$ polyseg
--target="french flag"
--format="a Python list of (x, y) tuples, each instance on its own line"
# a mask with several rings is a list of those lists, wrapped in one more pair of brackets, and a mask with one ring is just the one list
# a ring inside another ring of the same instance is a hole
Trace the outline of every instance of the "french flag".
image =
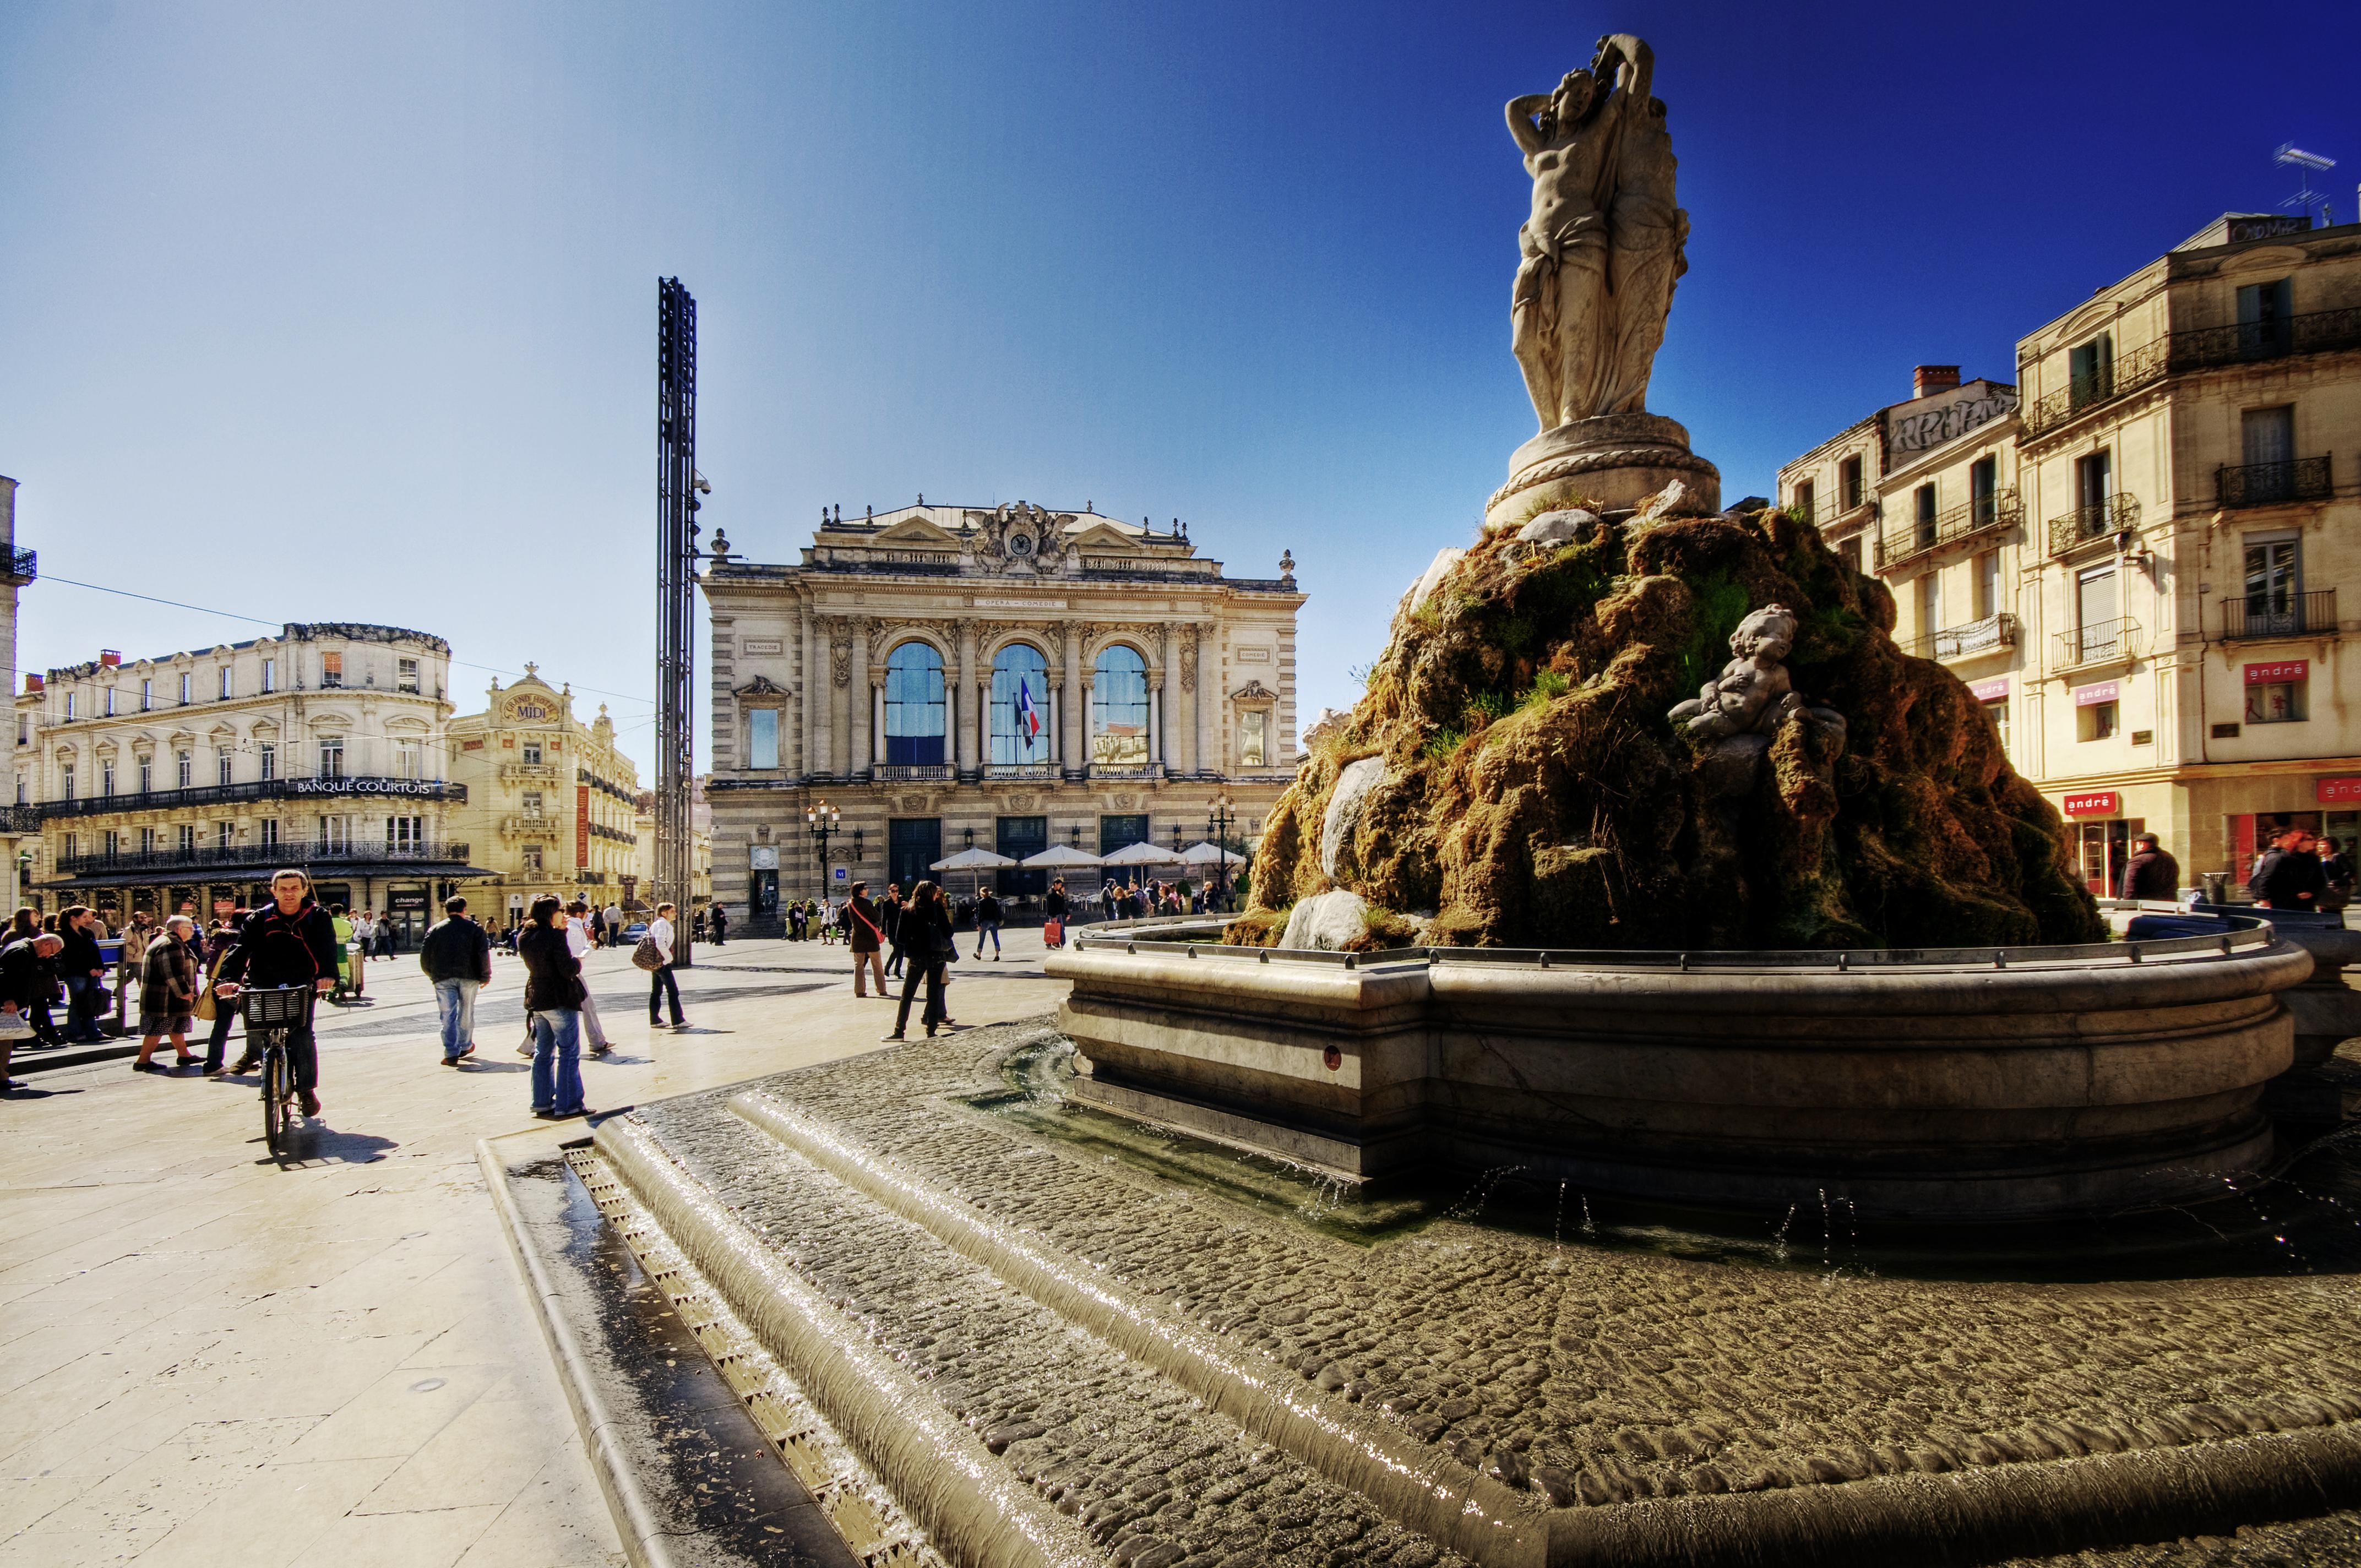
[(1044, 727), (1029, 690), (1029, 681), (1021, 675), (1016, 707), (1021, 730), (1025, 736), (1028, 750)]

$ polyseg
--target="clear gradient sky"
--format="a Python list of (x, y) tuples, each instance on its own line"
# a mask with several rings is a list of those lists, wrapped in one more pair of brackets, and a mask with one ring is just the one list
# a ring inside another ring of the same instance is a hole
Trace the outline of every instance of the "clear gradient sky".
[[(1686, 423), (1732, 497), (1769, 491), (1776, 464), (1905, 391), (1917, 361), (2008, 378), (2014, 339), (2234, 208), (2271, 208), (2294, 184), (2268, 158), (2287, 139), (2344, 160), (2329, 181), (2349, 222), (2361, 173), (2361, 5), (2290, 4), (2251, 27), (2214, 6), (2061, 5), (1126, 5), (57, 4), (19, 0), (0, 13), (0, 470), (21, 480), (17, 531), (51, 578), (78, 578), (263, 619), (390, 621), (452, 639), (462, 708), (527, 658), (609, 703), (644, 770), (652, 751), (653, 290), (677, 273), (700, 300), (700, 466), (715, 487), (705, 518), (756, 559), (791, 558), (823, 506), (1019, 499), (1190, 522), (1200, 549), (1254, 576), (1299, 559), (1302, 709), (1349, 703), (1397, 596), (1440, 544), (1463, 543), (1533, 420), (1508, 347), (1507, 303), (1528, 187), (1501, 117), (1509, 96), (1547, 89), (1608, 30), (1652, 41), (1695, 233), (1649, 405)], [(24, 595), (22, 667), (209, 645), (260, 628), (48, 581)]]

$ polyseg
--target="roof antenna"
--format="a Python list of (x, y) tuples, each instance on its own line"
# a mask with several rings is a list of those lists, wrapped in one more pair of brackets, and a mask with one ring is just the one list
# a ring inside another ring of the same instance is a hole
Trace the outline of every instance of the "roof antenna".
[(2300, 171), (2300, 190), (2279, 204), (2304, 214), (2308, 219), (2313, 206), (2321, 209), (2323, 226), (2334, 226), (2333, 212), (2324, 192), (2315, 192), (2309, 184), (2312, 172), (2323, 172), (2335, 166), (2335, 159), (2301, 150), (2290, 143), (2279, 146), (2273, 159), (2279, 165), (2297, 168)]

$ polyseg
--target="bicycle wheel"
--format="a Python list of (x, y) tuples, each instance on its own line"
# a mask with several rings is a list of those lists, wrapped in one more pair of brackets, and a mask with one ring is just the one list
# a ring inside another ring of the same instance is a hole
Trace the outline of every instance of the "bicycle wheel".
[(274, 1157), (283, 1153), (289, 1132), (290, 1063), (283, 1046), (274, 1039), (265, 1049), (261, 1091), (266, 1142)]

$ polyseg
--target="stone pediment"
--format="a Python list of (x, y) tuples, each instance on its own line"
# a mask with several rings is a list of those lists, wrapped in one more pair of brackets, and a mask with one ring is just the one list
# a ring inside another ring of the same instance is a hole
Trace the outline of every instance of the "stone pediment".
[(1085, 519), (1080, 532), (1068, 535), (1071, 546), (1130, 551), (1137, 548), (1137, 531), (1104, 519)]
[(1232, 701), (1277, 701), (1279, 695), (1255, 678), (1232, 694)]
[(862, 543), (881, 545), (903, 546), (934, 544), (955, 549), (960, 547), (960, 539), (923, 515), (914, 515), (894, 524)]
[(765, 676), (757, 674), (751, 682), (734, 689), (733, 696), (742, 698), (756, 697), (785, 697), (792, 695), (787, 689)]

